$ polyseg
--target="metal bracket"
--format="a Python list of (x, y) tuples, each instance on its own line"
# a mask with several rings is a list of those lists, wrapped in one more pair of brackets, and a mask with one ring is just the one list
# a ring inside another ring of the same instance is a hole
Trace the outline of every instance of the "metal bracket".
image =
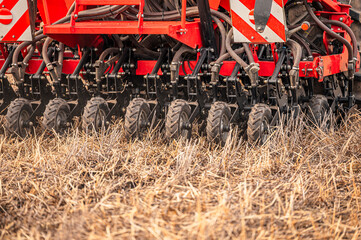
[(263, 33), (266, 27), (271, 14), (272, 4), (273, 4), (273, 0), (256, 0), (255, 4), (254, 15), (255, 21), (256, 31), (260, 33)]

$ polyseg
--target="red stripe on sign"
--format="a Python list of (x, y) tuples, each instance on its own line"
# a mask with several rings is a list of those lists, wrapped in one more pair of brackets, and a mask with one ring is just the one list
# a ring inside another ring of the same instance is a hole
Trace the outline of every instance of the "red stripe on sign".
[(13, 27), (11, 29), (4, 37), (2, 40), (5, 41), (17, 41), (20, 37), (30, 25), (29, 11), (26, 11)]
[(255, 7), (255, 0), (239, 0), (239, 2), (240, 2), (246, 7), (250, 10), (253, 10)]
[(268, 42), (258, 33), (246, 22), (240, 17), (232, 10), (231, 12), (232, 16), (233, 27), (234, 27), (239, 31), (248, 39), (253, 42)]
[(279, 6), (283, 8), (283, 0), (274, 0), (274, 2), (276, 2)]
[(285, 27), (283, 23), (282, 23), (272, 15), (270, 15), (269, 22), (268, 20), (267, 26), (271, 29), (281, 38), (285, 41), (286, 39), (285, 31)]
[(0, 5), (1, 7), (4, 6), (4, 8), (8, 8), (6, 9), (11, 10), (16, 4), (19, 0), (4, 0)]

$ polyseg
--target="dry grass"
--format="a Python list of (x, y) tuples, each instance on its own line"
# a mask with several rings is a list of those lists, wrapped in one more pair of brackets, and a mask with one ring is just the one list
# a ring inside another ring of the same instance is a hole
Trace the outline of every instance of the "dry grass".
[(177, 142), (166, 144), (156, 135), (142, 141), (127, 142), (123, 136), (120, 124), (105, 135), (88, 136), (76, 130), (65, 138), (50, 138), (40, 135), (24, 140), (0, 138), (0, 239), (111, 239), (115, 238), (154, 239), (287, 239), (292, 238), (315, 239), (361, 239), (361, 117), (355, 117), (339, 128), (326, 133), (306, 126), (302, 121), (295, 122), (289, 127), (280, 127), (267, 144), (261, 147), (253, 147), (239, 139), (234, 139), (224, 148), (211, 146), (203, 138), (194, 138), (191, 143)]

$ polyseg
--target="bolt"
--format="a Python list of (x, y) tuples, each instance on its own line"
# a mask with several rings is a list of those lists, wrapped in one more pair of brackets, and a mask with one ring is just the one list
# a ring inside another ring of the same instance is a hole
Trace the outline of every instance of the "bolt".
[(253, 36), (250, 38), (253, 40), (256, 38)]
[(15, 35), (12, 35), (12, 38), (15, 38)]

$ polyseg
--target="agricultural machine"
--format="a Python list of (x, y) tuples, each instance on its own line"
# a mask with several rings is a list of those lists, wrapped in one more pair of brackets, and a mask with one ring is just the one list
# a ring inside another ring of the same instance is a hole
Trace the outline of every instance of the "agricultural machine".
[(5, 128), (9, 133), (23, 137), (27, 136), (32, 128), (39, 123), (47, 130), (64, 133), (75, 118), (81, 119), (83, 130), (98, 130), (108, 127), (116, 118), (124, 117), (124, 131), (127, 138), (140, 137), (151, 128), (159, 127), (168, 139), (190, 138), (193, 125), (199, 122), (210, 141), (225, 143), (232, 127), (236, 126), (245, 129), (250, 141), (265, 141), (272, 126), (276, 125), (284, 114), (306, 112), (314, 124), (320, 124), (327, 113), (342, 114), (353, 108), (358, 99), (360, 58), (357, 38), (350, 25), (361, 18), (359, 12), (351, 8), (350, 1), (322, 0), (89, 0), (2, 0), (0, 6), (0, 67), (0, 111), (5, 117)]

